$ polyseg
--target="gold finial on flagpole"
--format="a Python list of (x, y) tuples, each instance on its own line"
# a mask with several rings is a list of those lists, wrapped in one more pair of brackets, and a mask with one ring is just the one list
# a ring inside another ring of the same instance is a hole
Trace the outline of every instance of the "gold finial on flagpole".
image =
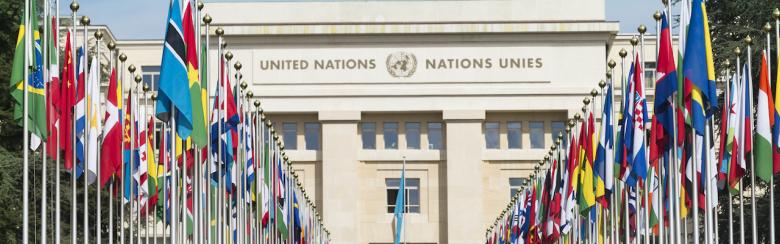
[(136, 75), (135, 77), (135, 81), (136, 83), (140, 83), (142, 80), (142, 76), (140, 75)]
[[(595, 97), (594, 98), (598, 95), (598, 90), (594, 88), (591, 91), (591, 97)], [(601, 86), (601, 82), (605, 82), (602, 80), (599, 85)], [(603, 86), (602, 87), (603, 89)]]
[(85, 15), (86, 16), (82, 16), (81, 20), (80, 20), (82, 25), (89, 25), (91, 21), (89, 17)]
[(132, 64), (128, 67), (128, 71), (131, 73), (134, 73), (136, 70), (136, 66)]
[[(215, 30), (215, 34), (218, 36), (223, 36), (224, 34), (224, 29), (220, 27), (219, 27)], [(207, 19), (211, 20), (211, 17), (208, 15), (206, 16), (210, 17)]]
[(208, 25), (209, 24), (211, 23), (213, 19), (212, 18), (209, 14), (204, 14), (206, 15), (202, 18), (204, 23)]
[(197, 8), (199, 11), (203, 9), (204, 8), (204, 4), (203, 1), (198, 1), (197, 4)]
[(612, 69), (616, 66), (616, 62), (614, 60), (610, 59), (607, 64), (610, 69)]
[(229, 62), (233, 57), (233, 56), (232, 52), (228, 51), (225, 55), (225, 57)]
[[(619, 51), (619, 55), (621, 58), (625, 58), (627, 55), (627, 51), (623, 48)], [(633, 43), (635, 42), (633, 40), (635, 39), (632, 39), (632, 45), (637, 45)]]
[(639, 40), (636, 36), (633, 36), (630, 40), (630, 42), (632, 46), (636, 46), (638, 44)]
[(746, 44), (750, 46), (751, 45), (753, 44), (753, 41), (751, 36), (749, 34), (744, 40)]
[(122, 53), (119, 55), (119, 59), (121, 62), (125, 62), (127, 59), (127, 58), (126, 54)]
[(257, 101), (254, 101), (254, 106), (258, 107), (258, 109), (261, 105), (261, 102), (259, 100), (255, 100)]
[(773, 12), (773, 16), (776, 20), (780, 19), (780, 9), (776, 8), (775, 8)]
[(143, 92), (145, 92), (145, 93), (149, 91), (150, 89), (150, 88), (147, 83), (144, 83), (142, 87)]
[(590, 104), (591, 101), (590, 98), (586, 97), (583, 99), (583, 104), (586, 105)]
[(94, 35), (94, 36), (97, 40), (101, 40), (103, 37), (103, 32), (100, 30), (96, 30), (98, 31), (95, 31), (93, 35)]
[[(600, 80), (599, 84), (598, 84), (601, 89), (602, 87), (602, 89), (606, 86), (606, 82), (604, 80)], [(609, 74), (608, 72), (607, 74)]]
[(655, 22), (660, 22), (661, 20), (661, 12), (657, 10), (656, 10), (654, 14), (653, 13), (653, 18), (657, 21)]
[[(237, 70), (241, 70), (242, 66), (242, 65), (240, 61), (238, 61), (234, 64), (234, 68)], [(230, 54), (230, 58), (229, 58), (230, 60), (233, 56), (231, 52), (227, 52)]]
[(741, 49), (738, 47), (737, 46), (734, 50), (734, 52), (737, 56), (741, 55)]
[(768, 33), (770, 32), (772, 28), (769, 22), (768, 22), (763, 26), (763, 30)]
[(72, 12), (77, 12), (79, 10), (80, 6), (78, 2), (74, 1), (70, 3), (70, 10), (71, 8)]
[(107, 45), (107, 48), (112, 51), (116, 48), (116, 45), (114, 41), (110, 41)]
[(644, 34), (645, 33), (647, 29), (645, 25), (644, 24), (640, 24), (638, 28), (637, 29), (640, 34)]
[(154, 92), (151, 96), (152, 101), (156, 101), (157, 99), (157, 94), (155, 93)]

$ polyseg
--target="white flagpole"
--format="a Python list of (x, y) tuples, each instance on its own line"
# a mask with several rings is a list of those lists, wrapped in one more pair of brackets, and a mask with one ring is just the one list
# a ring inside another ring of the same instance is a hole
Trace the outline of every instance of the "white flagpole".
[[(109, 226), (108, 224), (109, 229), (108, 233), (109, 237), (109, 244), (114, 244), (114, 222), (113, 205), (114, 191), (113, 189), (115, 185), (114, 175), (112, 172), (111, 181), (111, 187), (108, 189), (109, 193)], [(109, 70), (113, 73), (116, 67), (115, 52), (115, 43), (111, 41), (108, 45), (109, 51)], [(116, 121), (120, 124), (120, 128), (124, 128), (121, 123), (121, 121)], [(121, 106), (117, 110), (122, 111)], [(121, 96), (116, 99), (122, 100)], [(120, 153), (120, 157), (122, 157), (122, 153)], [(122, 144), (120, 143), (120, 149)], [(112, 92), (111, 90), (107, 92)]]
[[(193, 154), (196, 160), (194, 160), (195, 164), (195, 169), (193, 175), (193, 226), (194, 244), (201, 244), (203, 235), (202, 230), (201, 214), (202, 194), (201, 192), (203, 175), (202, 174), (202, 163), (199, 150), (195, 150)], [(198, 60), (199, 66), (202, 66), (201, 61), (201, 45), (202, 45), (200, 32), (201, 28), (200, 21), (201, 12), (204, 6), (203, 1), (198, 1), (197, 8), (194, 8), (195, 12), (193, 23), (195, 26), (194, 30), (196, 31), (195, 39), (196, 43), (196, 55)], [(202, 88), (204, 76), (202, 77), (198, 74), (199, 81)], [(201, 147), (206, 145), (197, 145), (196, 149), (201, 149)], [(198, 67), (201, 69), (207, 69), (207, 67)], [(208, 125), (205, 131), (208, 131)]]
[[(97, 157), (96, 178), (96, 203), (97, 207), (96, 212), (96, 243), (100, 244), (102, 240), (101, 235), (101, 228), (100, 226), (102, 218), (101, 217), (101, 189), (102, 187), (100, 179), (101, 169), (100, 165), (99, 158), (100, 153), (96, 153)], [(96, 43), (95, 47), (96, 53), (95, 58), (92, 62), (97, 62), (97, 71), (92, 72), (96, 72), (98, 85), (100, 84), (101, 80), (102, 66), (100, 62), (100, 46), (103, 34), (100, 30), (96, 30), (94, 34), (96, 39)], [(100, 90), (97, 90), (98, 94), (92, 94), (92, 99), (100, 99)], [(95, 115), (91, 114), (92, 111), (88, 111), (90, 117)], [(89, 110), (96, 109), (97, 108), (93, 108)]]
[[(661, 19), (662, 17), (660, 11), (657, 10), (653, 16), (656, 21), (656, 43), (655, 48), (656, 68), (653, 73), (653, 84), (658, 80), (658, 57), (660, 52), (661, 36)], [(659, 233), (658, 238), (658, 244), (664, 244), (664, 207), (663, 209), (664, 204), (658, 207), (661, 209), (661, 213), (656, 213), (660, 216), (658, 226)], [(655, 193), (664, 196), (663, 192), (665, 189), (663, 182), (664, 182), (664, 177), (662, 177), (664, 172), (663, 163), (657, 165), (660, 168), (659, 173), (659, 181), (658, 192)], [(666, 155), (664, 155), (662, 160), (666, 159)], [(663, 200), (660, 201), (663, 203)], [(674, 113), (674, 111), (671, 112)]]
[[(47, 92), (51, 90), (51, 81), (49, 73), (49, 63), (50, 59), (49, 54), (49, 33), (51, 30), (51, 20), (49, 17), (50, 6), (48, 0), (43, 0), (44, 10), (44, 16), (43, 14), (44, 23), (43, 40), (41, 44), (42, 48), (43, 76), (45, 80), (44, 83), (44, 88)], [(47, 140), (42, 139), (42, 168), (41, 175), (42, 173), (41, 206), (41, 243), (47, 243), (46, 232), (48, 227), (47, 222), (47, 173)], [(47, 106), (50, 104), (49, 98), (50, 99), (49, 93), (44, 93)], [(47, 108), (46, 110), (47, 117), (52, 115), (50, 113), (52, 109)], [(46, 124), (48, 132), (48, 120)], [(36, 25), (34, 28), (38, 28)]]
[[(55, 158), (56, 158), (55, 167), (55, 235), (55, 244), (60, 244), (61, 240), (61, 225), (60, 194), (60, 181), (61, 183), (60, 175), (61, 171), (60, 166), (60, 159), (59, 155), (60, 147), (60, 133), (57, 133)], [(55, 26), (53, 30), (55, 30), (55, 35), (59, 33), (60, 12), (59, 7), (59, 0), (55, 0), (55, 5), (54, 7), (56, 12), (55, 17)], [(54, 51), (58, 60), (59, 60), (59, 37), (60, 36), (56, 35), (54, 44), (56, 49)], [(62, 122), (60, 122), (57, 127), (57, 131), (62, 126)], [(60, 79), (60, 84), (62, 84), (62, 79)]]
[(177, 162), (176, 155), (177, 140), (176, 135), (176, 128), (175, 113), (176, 109), (171, 109), (170, 113), (170, 119), (171, 127), (170, 125), (172, 143), (171, 144), (172, 149), (171, 162), (171, 208), (171, 236), (171, 243), (178, 243), (182, 241), (178, 237), (178, 209), (179, 205), (178, 201), (177, 174), (176, 166)]
[[(733, 244), (733, 199), (732, 195), (728, 181), (728, 176), (725, 184), (726, 184), (725, 188), (728, 193), (728, 215), (729, 213), (728, 220), (729, 222), (728, 227), (729, 231), (728, 238), (728, 243)], [(724, 102), (724, 106), (729, 106), (733, 102), (732, 99), (730, 87), (731, 83), (730, 81), (731, 77), (730, 68), (730, 62), (727, 58), (725, 61), (726, 69), (726, 79), (724, 80), (725, 84)], [(720, 128), (723, 130), (728, 128)], [(721, 138), (721, 140), (725, 140), (725, 138)]]
[(141, 79), (141, 75), (135, 75), (136, 66), (132, 65), (131, 66), (130, 74), (136, 83), (135, 88), (131, 87), (129, 91), (130, 103), (129, 110), (130, 108), (130, 136), (131, 144), (130, 151), (129, 172), (126, 178), (129, 186), (129, 195), (128, 200), (129, 206), (128, 215), (129, 234), (128, 239), (132, 244), (134, 237), (134, 223), (135, 218), (133, 206), (133, 200), (135, 200), (134, 190), (134, 174), (135, 168), (134, 166), (135, 162), (134, 151), (136, 147), (136, 131), (135, 118), (138, 108), (137, 99), (138, 89)]
[(90, 125), (89, 120), (90, 112), (87, 108), (87, 104), (91, 102), (86, 99), (91, 95), (88, 94), (90, 66), (89, 63), (88, 32), (88, 26), (90, 23), (90, 19), (86, 16), (82, 16), (83, 36), (84, 64), (83, 66), (84, 70), (84, 86), (83, 86), (85, 97), (84, 96), (85, 125), (83, 135), (84, 140), (83, 165), (84, 192), (83, 199), (83, 203), (85, 207), (83, 213), (83, 226), (84, 244), (89, 244), (89, 214), (88, 191), (89, 152), (88, 144), (89, 142), (89, 129)]
[(30, 23), (30, 1), (26, 0), (25, 3), (24, 25), (26, 26), (24, 35), (25, 49), (24, 67), (23, 90), (23, 144), (22, 148), (23, 152), (23, 214), (22, 243), (26, 244), (29, 243), (29, 184), (29, 143), (28, 116), (29, 112), (28, 99), (29, 72), (31, 67), (30, 57), (31, 33), (32, 33)]
[[(739, 182), (739, 207), (740, 231), (740, 244), (745, 244), (745, 231), (744, 210), (744, 203), (743, 194), (744, 196), (742, 181), (742, 177), (740, 177)], [(737, 84), (740, 84), (745, 81), (741, 81), (742, 78), (741, 73), (741, 61), (740, 56), (741, 52), (739, 48), (740, 47), (736, 47), (734, 51), (736, 55), (736, 70), (735, 68), (736, 74)], [(738, 158), (737, 160), (744, 160), (744, 158)]]
[[(750, 162), (751, 168), (751, 198), (752, 224), (753, 240), (754, 244), (758, 240), (756, 215), (755, 186), (755, 158), (753, 153), (750, 154), (751, 158)], [(752, 46), (752, 39), (749, 35), (745, 39), (747, 46), (747, 63), (748, 67), (747, 71), (748, 73), (748, 77), (752, 77)], [(752, 108), (750, 108), (750, 125), (754, 125), (753, 114)], [(753, 97), (752, 90), (750, 88), (750, 93), (748, 97), (751, 98)], [(752, 85), (751, 83), (747, 85)]]
[[(148, 186), (150, 179), (148, 176), (146, 180), (147, 187), (147, 191), (144, 211), (145, 219), (145, 227), (144, 229), (145, 243), (149, 243), (149, 218), (150, 198), (150, 193), (148, 190)], [(140, 121), (139, 126), (147, 126), (146, 133), (148, 133), (144, 136), (145, 144), (151, 143), (148, 139), (155, 131), (148, 131), (147, 120), (148, 114), (144, 113), (139, 121)], [(144, 112), (148, 111), (148, 95), (149, 87), (144, 81), (143, 86), (143, 90)], [(154, 156), (154, 152), (146, 151), (147, 163), (149, 155)], [(147, 177), (149, 171), (148, 162), (147, 164)], [(140, 189), (139, 194), (140, 196)]]
[[(771, 169), (770, 175), (771, 173), (769, 188), (770, 202), (769, 200), (770, 220), (770, 243), (775, 243), (775, 239), (774, 206), (774, 169)], [(766, 31), (767, 44), (766, 49), (766, 55), (768, 70), (768, 77), (770, 80), (772, 76), (771, 56), (771, 26), (768, 21), (764, 27), (764, 31)], [(777, 24), (780, 13), (775, 15), (776, 23)], [(774, 147), (772, 151), (776, 150)]]
[[(76, 186), (76, 153), (71, 153), (71, 158), (72, 162), (71, 169), (71, 227), (70, 225), (71, 233), (71, 243), (77, 243), (77, 214), (76, 209), (77, 205)], [(76, 37), (77, 27), (76, 14), (79, 8), (79, 4), (75, 0), (70, 4), (70, 8), (72, 11), (72, 31), (69, 37), (72, 43), (71, 47), (72, 81), (75, 85), (77, 81), (76, 60)], [(76, 138), (75, 135), (76, 127), (75, 122), (76, 118), (74, 112), (70, 118), (73, 122), (71, 128), (72, 130), (70, 144), (75, 145)], [(75, 146), (72, 147), (75, 151)]]
[[(211, 192), (211, 175), (212, 169), (211, 167), (213, 159), (211, 151), (211, 125), (210, 120), (212, 116), (211, 103), (210, 104), (211, 91), (210, 87), (207, 87), (207, 107), (206, 111), (209, 122), (207, 122), (207, 138), (206, 149), (207, 153), (206, 162), (206, 178), (205, 183), (206, 205), (205, 209), (206, 213), (205, 220), (206, 221), (205, 236), (207, 241), (215, 239), (212, 235), (211, 228), (212, 213), (211, 212), (213, 196)], [(205, 59), (200, 60), (207, 60), (207, 63), (211, 60), (210, 55), (210, 25), (212, 18), (207, 14), (202, 18), (205, 25), (205, 45), (207, 52), (202, 55), (206, 55)], [(204, 64), (203, 67), (205, 74), (204, 76), (207, 81), (218, 81), (218, 79), (210, 79), (211, 72), (210, 72), (208, 64)]]
[[(771, 178), (770, 176), (770, 186), (769, 190), (770, 194), (770, 243), (776, 243), (775, 216), (774, 212), (775, 208), (774, 187), (774, 170)], [(775, 20), (776, 52), (780, 52), (780, 9), (776, 8), (773, 12), (773, 16)], [(771, 45), (768, 41), (768, 50)], [(769, 71), (771, 74), (771, 66), (769, 66)], [(780, 71), (778, 71), (778, 76), (780, 76)], [(770, 54), (766, 56), (771, 56)], [(780, 62), (778, 59), (777, 62)]]

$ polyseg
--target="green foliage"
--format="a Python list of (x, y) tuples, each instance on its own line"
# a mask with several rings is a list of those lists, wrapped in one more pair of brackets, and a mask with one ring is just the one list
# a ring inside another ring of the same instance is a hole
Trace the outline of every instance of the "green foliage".
[(21, 137), (21, 129), (13, 120), (13, 101), (10, 92), (9, 82), (13, 58), (14, 49), (19, 31), (18, 28), (24, 6), (23, 1), (13, 0), (0, 0), (0, 146), (10, 151), (21, 151), (21, 144), (18, 139)]

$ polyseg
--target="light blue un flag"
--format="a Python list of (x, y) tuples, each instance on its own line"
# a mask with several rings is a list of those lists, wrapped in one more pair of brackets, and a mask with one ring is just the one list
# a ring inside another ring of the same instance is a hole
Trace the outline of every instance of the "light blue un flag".
[(405, 207), (405, 165), (404, 167), (401, 176), (398, 193), (396, 199), (394, 212), (395, 226), (395, 232), (394, 243), (399, 244), (403, 225), (403, 215)]

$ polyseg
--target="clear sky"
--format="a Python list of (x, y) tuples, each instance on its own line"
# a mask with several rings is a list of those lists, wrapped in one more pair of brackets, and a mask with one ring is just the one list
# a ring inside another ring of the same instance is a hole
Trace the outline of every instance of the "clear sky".
[[(89, 15), (92, 24), (107, 25), (119, 39), (162, 39), (167, 15), (167, 6), (170, 1), (164, 0), (79, 0), (80, 6), (79, 15)], [(605, 0), (606, 10), (606, 19), (610, 21), (620, 21), (620, 31), (624, 33), (635, 33), (640, 23), (648, 26), (648, 33), (654, 33), (655, 31), (652, 15), (655, 11), (661, 9), (662, 5), (660, 0)], [(61, 15), (71, 14), (68, 5), (70, 0), (61, 0)], [(680, 11), (673, 8), (673, 12)]]

